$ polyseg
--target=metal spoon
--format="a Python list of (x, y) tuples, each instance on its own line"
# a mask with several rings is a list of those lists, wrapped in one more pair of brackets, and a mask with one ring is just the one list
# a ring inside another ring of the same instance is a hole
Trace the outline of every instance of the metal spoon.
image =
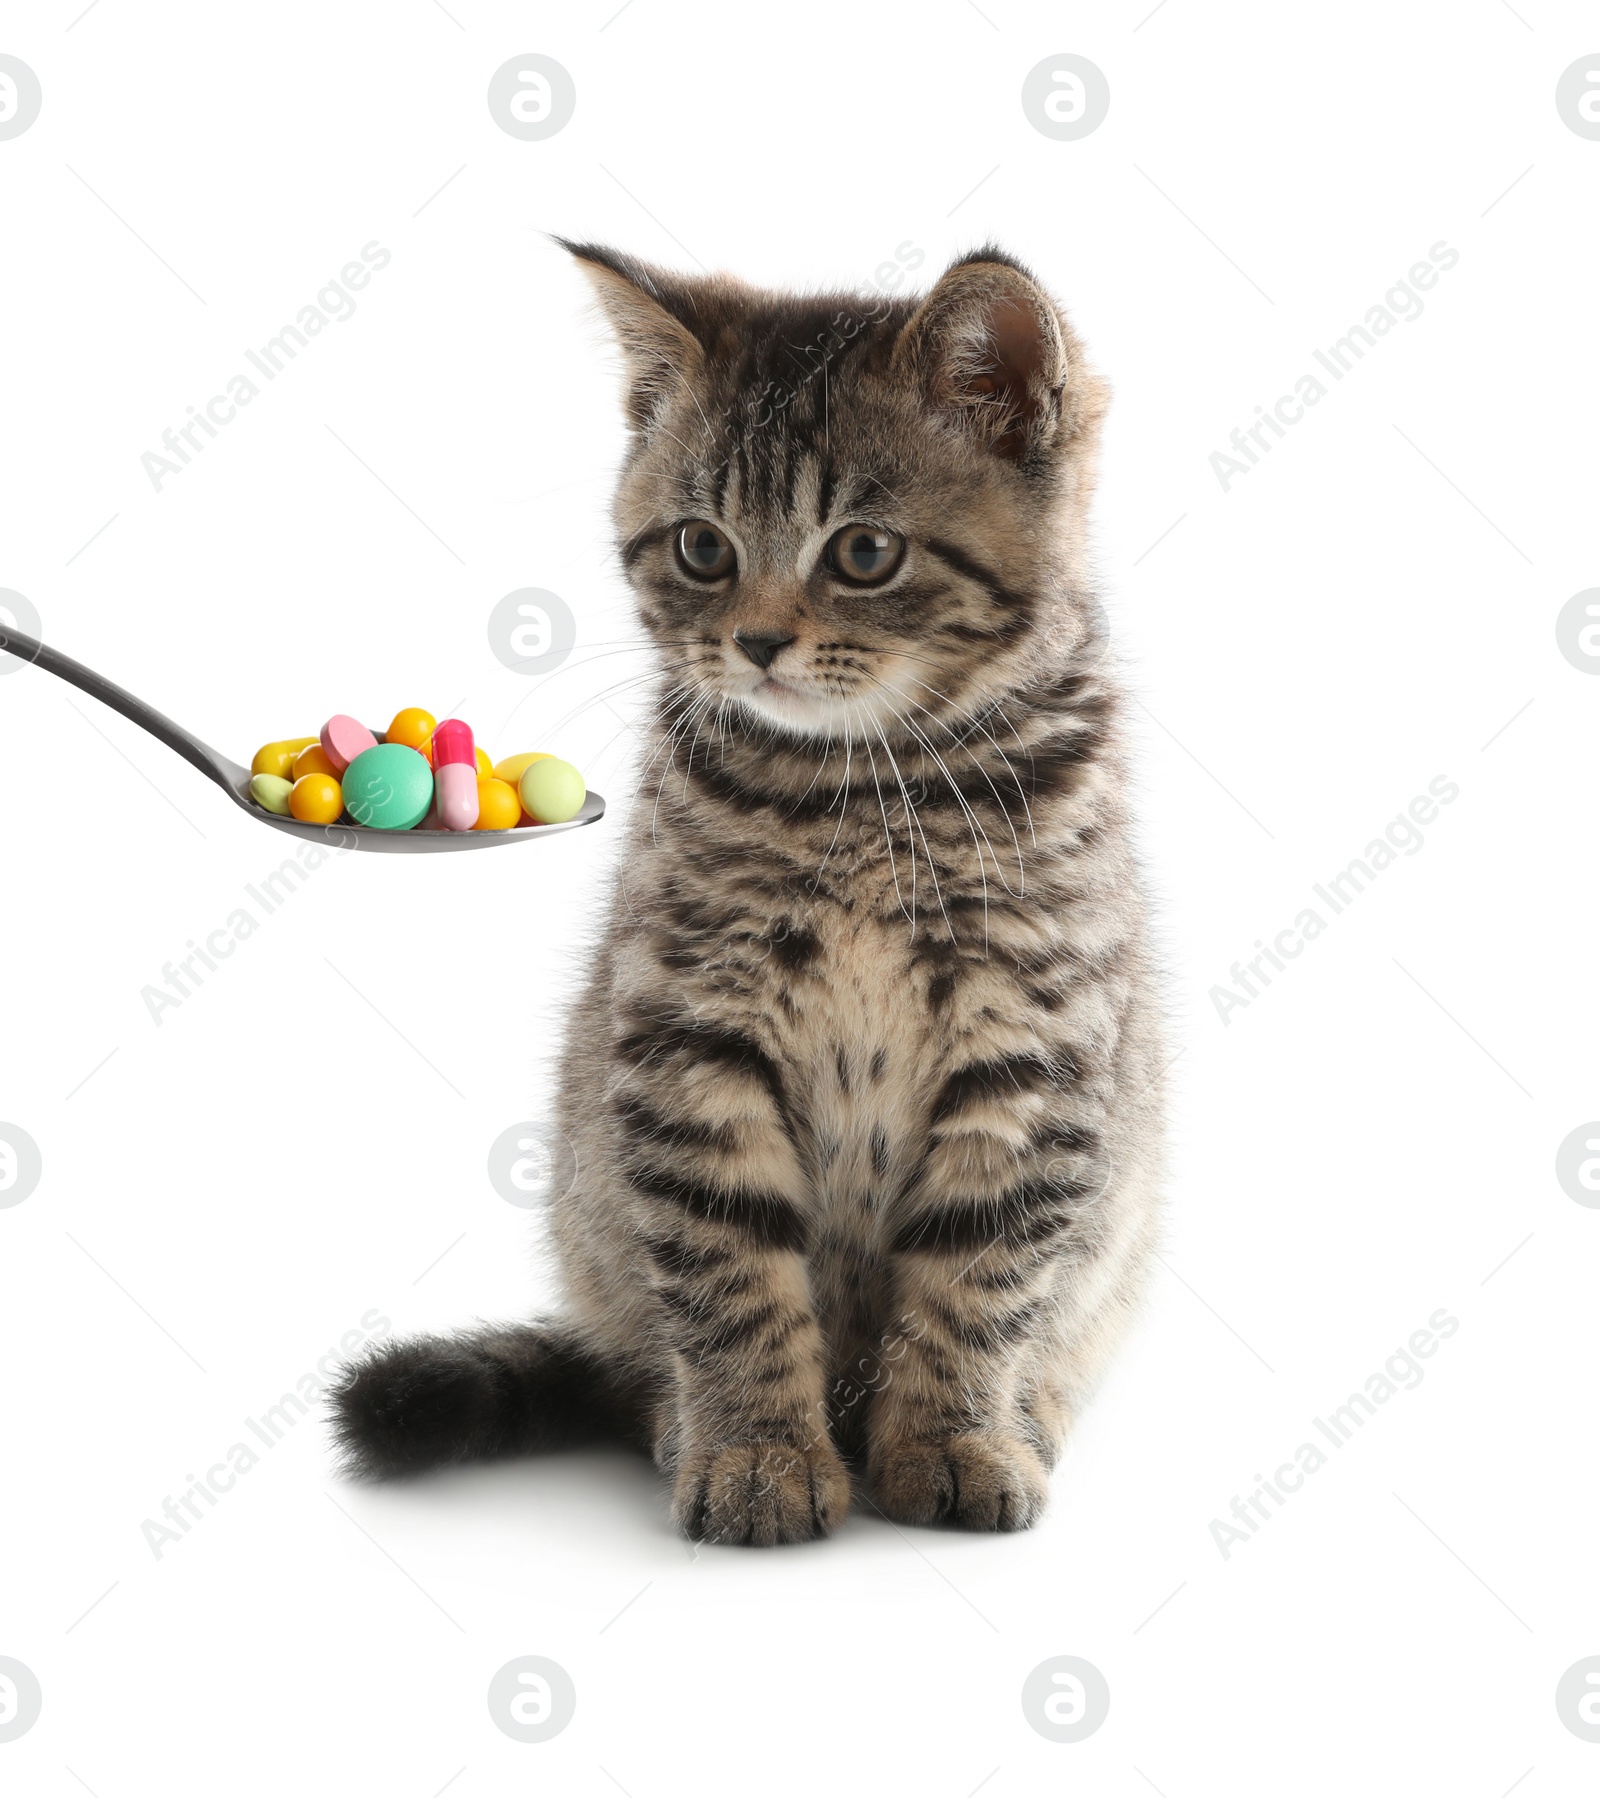
[(317, 825), (274, 814), (254, 802), (249, 794), (250, 770), (216, 751), (119, 686), (70, 657), (9, 624), (0, 615), (0, 648), (68, 682), (126, 717), (173, 750), (219, 786), (250, 818), (276, 829), (335, 848), (392, 852), (426, 852), (464, 850), (542, 839), (598, 821), (605, 811), (604, 797), (590, 790), (578, 815), (567, 823), (525, 827), (502, 831), (452, 831), (440, 829), (384, 830), (347, 824)]

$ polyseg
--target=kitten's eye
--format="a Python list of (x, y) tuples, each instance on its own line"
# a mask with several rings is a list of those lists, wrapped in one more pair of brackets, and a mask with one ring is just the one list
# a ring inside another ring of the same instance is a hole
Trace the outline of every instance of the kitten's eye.
[(827, 559), (833, 570), (848, 582), (859, 585), (877, 585), (889, 579), (898, 568), (904, 555), (905, 541), (900, 535), (865, 525), (851, 524), (835, 533), (827, 547)]
[(698, 579), (709, 581), (721, 578), (732, 572), (737, 561), (733, 545), (722, 531), (706, 520), (692, 520), (681, 527), (675, 545), (678, 562), (685, 572)]

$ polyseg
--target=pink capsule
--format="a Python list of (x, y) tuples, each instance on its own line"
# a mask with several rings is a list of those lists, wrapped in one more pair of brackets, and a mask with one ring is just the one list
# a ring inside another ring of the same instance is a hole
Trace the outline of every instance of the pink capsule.
[(335, 715), (322, 727), (319, 740), (324, 751), (337, 773), (342, 774), (351, 762), (363, 751), (376, 745), (376, 738), (367, 728), (348, 715)]
[(437, 726), (431, 738), (435, 776), (435, 805), (439, 821), (447, 830), (468, 831), (476, 825), (479, 813), (477, 771), (473, 734), (469, 725), (458, 719), (447, 719)]

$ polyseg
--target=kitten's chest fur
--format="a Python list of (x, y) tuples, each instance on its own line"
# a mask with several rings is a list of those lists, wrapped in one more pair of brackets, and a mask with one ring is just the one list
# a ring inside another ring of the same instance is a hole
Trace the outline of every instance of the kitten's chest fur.
[[(640, 840), (627, 887), (670, 892), (674, 938), (637, 947), (638, 985), (662, 1004), (661, 979), (679, 1003), (756, 1033), (781, 1070), (787, 1118), (823, 1230), (869, 1251), (889, 1224), (895, 1196), (927, 1150), (936, 1098), (952, 1065), (1029, 1046), (1041, 1005), (1038, 985), (1019, 973), (1020, 957), (1071, 938), (1075, 908), (1058, 885), (1024, 883), (1013, 861), (1007, 884), (995, 865), (981, 867), (972, 838), (1010, 843), (1015, 830), (993, 799), (970, 826), (960, 810), (919, 820), (918, 859), (885, 856), (886, 821), (869, 793), (802, 828), (786, 828), (764, 812), (734, 821), (723, 807), (682, 796), (650, 840)], [(1037, 818), (1040, 845), (1052, 834), (1044, 815)]]
[(821, 947), (805, 992), (791, 995), (790, 1027), (798, 1116), (814, 1166), (817, 1197), (831, 1227), (869, 1241), (884, 1213), (886, 1198), (916, 1152), (928, 1120), (924, 1083), (932, 1049), (932, 1021), (907, 951), (907, 925), (831, 917), (818, 922)]

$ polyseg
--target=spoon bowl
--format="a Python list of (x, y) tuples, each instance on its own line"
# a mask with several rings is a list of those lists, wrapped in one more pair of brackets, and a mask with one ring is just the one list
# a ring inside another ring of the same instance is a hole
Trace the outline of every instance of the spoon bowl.
[(224, 791), (252, 819), (280, 831), (333, 848), (392, 853), (427, 853), (478, 849), (544, 838), (594, 823), (605, 813), (605, 801), (599, 793), (589, 791), (578, 814), (566, 823), (526, 826), (500, 831), (426, 829), (382, 830), (347, 823), (311, 824), (267, 811), (249, 796), (250, 768), (224, 756), (129, 692), (78, 661), (0, 619), (0, 650), (58, 677), (123, 715), (183, 758)]

